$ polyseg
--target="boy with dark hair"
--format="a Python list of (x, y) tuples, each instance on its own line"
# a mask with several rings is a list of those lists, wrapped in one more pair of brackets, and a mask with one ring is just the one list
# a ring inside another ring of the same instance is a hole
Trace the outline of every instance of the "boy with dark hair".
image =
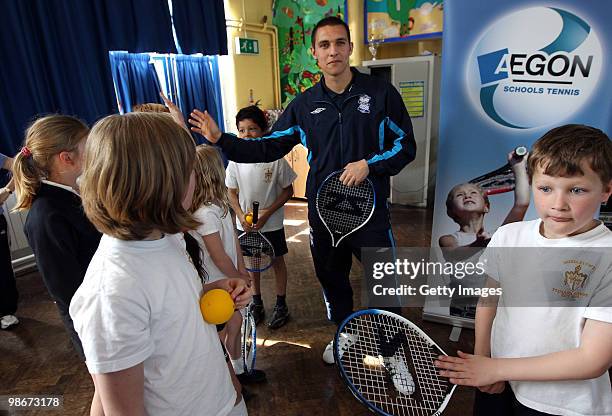
[[(273, 246), (275, 254), (273, 265), (276, 281), (276, 303), (267, 327), (277, 329), (287, 324), (290, 315), (286, 302), (287, 272), (284, 256), (288, 251), (284, 229), (284, 205), (293, 195), (293, 183), (297, 176), (283, 157), (275, 161), (266, 163), (243, 163), (229, 162), (226, 172), (225, 184), (228, 188), (230, 204), (237, 217), (237, 226), (240, 231), (248, 231), (257, 230), (263, 233)], [(236, 123), (240, 138), (251, 139), (262, 137), (269, 129), (265, 114), (261, 109), (254, 105), (240, 109), (236, 116)], [(261, 293), (260, 272), (250, 272), (254, 293), (250, 307), (257, 325), (265, 317), (265, 311)], [(257, 224), (252, 224), (246, 220), (254, 201), (259, 201), (261, 209)]]

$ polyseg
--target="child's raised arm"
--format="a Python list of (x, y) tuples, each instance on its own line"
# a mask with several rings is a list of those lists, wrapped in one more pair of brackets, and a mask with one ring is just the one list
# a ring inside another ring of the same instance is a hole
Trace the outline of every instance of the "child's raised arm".
[(168, 109), (172, 117), (176, 123), (184, 129), (189, 130), (185, 122), (184, 117), (181, 111), (176, 104), (172, 102), (169, 98), (166, 97), (164, 93), (160, 91), (160, 95), (165, 105)]
[(612, 323), (587, 319), (581, 337), (580, 345), (576, 348), (534, 357), (516, 358), (490, 358), (458, 352), (459, 357), (439, 357), (435, 364), (442, 369), (439, 374), (450, 378), (451, 383), (478, 387), (492, 384), (501, 381), (543, 381), (582, 380), (596, 378), (605, 373), (612, 364)]
[(511, 165), (515, 180), (514, 195), (514, 202), (513, 206), (504, 220), (503, 225), (514, 222), (522, 221), (528, 208), (530, 200), (530, 192), (529, 181), (526, 166), (529, 153), (526, 154), (519, 159), (514, 156), (514, 152), (508, 153), (508, 163)]

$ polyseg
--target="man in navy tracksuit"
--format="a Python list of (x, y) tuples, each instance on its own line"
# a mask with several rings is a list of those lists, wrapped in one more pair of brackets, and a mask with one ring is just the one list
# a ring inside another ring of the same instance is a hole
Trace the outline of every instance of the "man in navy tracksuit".
[[(294, 99), (273, 127), (272, 133), (259, 139), (241, 140), (230, 134), (221, 133), (209, 114), (194, 110), (190, 121), (193, 130), (202, 134), (210, 141), (219, 145), (230, 160), (246, 163), (274, 161), (288, 153), (296, 144), (301, 143), (308, 149), (309, 170), (306, 193), (309, 203), (309, 221), (311, 228), (311, 250), (317, 276), (323, 288), (329, 318), (339, 325), (353, 310), (353, 294), (349, 279), (353, 254), (361, 261), (361, 248), (366, 247), (393, 247), (394, 243), (387, 204), (391, 176), (400, 172), (415, 156), (416, 148), (411, 121), (398, 91), (389, 83), (382, 79), (362, 74), (349, 66), (349, 57), (353, 50), (347, 24), (335, 17), (329, 17), (320, 21), (313, 30), (312, 51), (324, 76), (319, 83)], [(376, 208), (373, 216), (365, 226), (348, 236), (334, 252), (333, 262), (328, 261), (332, 248), (330, 236), (317, 214), (315, 206), (317, 189), (330, 173), (344, 168), (340, 181), (349, 186), (360, 183), (368, 176), (376, 190)], [(334, 362), (331, 342), (322, 357), (326, 363)]]

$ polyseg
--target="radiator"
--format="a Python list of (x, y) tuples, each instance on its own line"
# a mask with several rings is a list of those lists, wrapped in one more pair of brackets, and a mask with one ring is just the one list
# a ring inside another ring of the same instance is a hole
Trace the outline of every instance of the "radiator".
[(8, 225), (8, 234), (12, 260), (13, 269), (17, 275), (31, 270), (36, 267), (34, 255), (28, 244), (26, 237), (23, 230), (28, 211), (22, 211), (15, 213), (9, 212), (15, 204), (15, 194), (12, 194), (4, 204), (4, 214), (7, 219)]

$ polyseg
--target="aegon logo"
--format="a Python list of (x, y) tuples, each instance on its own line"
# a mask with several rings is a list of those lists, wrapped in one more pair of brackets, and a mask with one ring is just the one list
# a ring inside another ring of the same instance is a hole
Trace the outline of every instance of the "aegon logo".
[(584, 20), (576, 15), (558, 8), (536, 7), (510, 14), (495, 22), (476, 43), (467, 63), (467, 84), (470, 95), (477, 106), (492, 120), (505, 127), (523, 129), (559, 123), (579, 109), (595, 89), (602, 67), (602, 53), (599, 41), (591, 26)]
[[(551, 57), (541, 53), (531, 54), (509, 54), (506, 48), (504, 50), (490, 54), (484, 55), (478, 57), (481, 80), (482, 84), (501, 79), (508, 78), (508, 74), (516, 76), (522, 75), (558, 77), (568, 76), (573, 78), (577, 74), (585, 77), (589, 76), (590, 71), (593, 60), (593, 55), (588, 55), (586, 64), (580, 55), (571, 55), (562, 53)], [(494, 62), (499, 52), (503, 55), (494, 71), (490, 73), (487, 61), (492, 57)], [(543, 80), (535, 79), (529, 79), (521, 80), (515, 79), (514, 82), (543, 82)], [(560, 84), (565, 84), (570, 82), (558, 80)]]

